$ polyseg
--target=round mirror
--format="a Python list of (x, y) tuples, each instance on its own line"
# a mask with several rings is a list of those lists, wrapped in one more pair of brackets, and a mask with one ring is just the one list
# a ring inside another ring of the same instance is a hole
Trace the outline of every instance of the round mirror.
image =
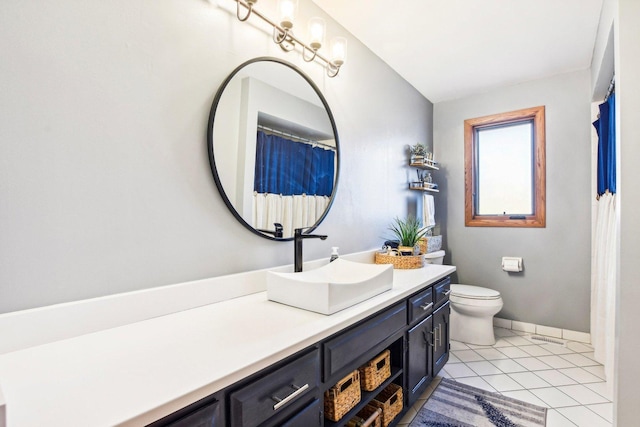
[(265, 238), (280, 240), (292, 240), (295, 228), (308, 228), (312, 230), (320, 224), (330, 209), (337, 187), (339, 164), (339, 143), (334, 119), (327, 103), (317, 86), (295, 66), (276, 58), (256, 58), (242, 64), (229, 75), (218, 91), (213, 102), (208, 125), (208, 148), (210, 164), (217, 188), (229, 209), (240, 222), (253, 232)]

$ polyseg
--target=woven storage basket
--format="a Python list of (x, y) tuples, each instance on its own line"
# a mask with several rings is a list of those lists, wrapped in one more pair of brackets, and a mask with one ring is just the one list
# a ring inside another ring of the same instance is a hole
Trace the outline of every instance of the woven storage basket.
[(388, 255), (384, 253), (376, 252), (375, 255), (375, 264), (393, 264), (393, 267), (397, 269), (415, 269), (424, 267), (424, 255), (410, 255), (412, 256), (404, 255)]
[(326, 391), (324, 395), (324, 409), (325, 417), (333, 421), (338, 421), (361, 400), (361, 391), (360, 386), (359, 371), (356, 370), (351, 373), (342, 379), (335, 385)]
[(425, 236), (419, 240), (419, 245), (421, 253), (424, 254), (434, 252), (440, 250), (442, 246), (442, 235), (435, 236)]
[(383, 427), (387, 427), (391, 422), (403, 409), (403, 395), (401, 386), (391, 383), (377, 396), (369, 404), (382, 409), (383, 415), (383, 422), (382, 420)]
[(390, 357), (390, 350), (385, 350), (385, 351), (359, 368), (360, 376), (360, 384), (362, 389), (366, 391), (373, 391), (388, 378), (391, 376)]
[(382, 410), (373, 406), (368, 404), (363, 409), (359, 411), (357, 415), (347, 422), (346, 427), (382, 427)]

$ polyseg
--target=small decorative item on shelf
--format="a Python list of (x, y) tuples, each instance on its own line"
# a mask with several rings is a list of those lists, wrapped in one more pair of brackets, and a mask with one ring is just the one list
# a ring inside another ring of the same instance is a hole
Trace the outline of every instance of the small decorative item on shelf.
[(427, 154), (426, 149), (426, 145), (418, 143), (410, 147), (411, 161), (412, 164), (424, 164), (425, 160), (425, 155)]
[(361, 395), (359, 371), (355, 370), (339, 381), (336, 385), (325, 391), (324, 396), (324, 411), (325, 417), (332, 421), (338, 421), (348, 412), (358, 404), (361, 399)]
[(425, 164), (429, 166), (435, 167), (437, 164), (438, 163), (433, 160), (433, 154), (434, 153), (430, 152), (426, 154), (424, 161)]
[(382, 409), (383, 427), (387, 427), (393, 420), (403, 409), (403, 395), (401, 386), (393, 383), (391, 383), (377, 396), (371, 401), (371, 405)]

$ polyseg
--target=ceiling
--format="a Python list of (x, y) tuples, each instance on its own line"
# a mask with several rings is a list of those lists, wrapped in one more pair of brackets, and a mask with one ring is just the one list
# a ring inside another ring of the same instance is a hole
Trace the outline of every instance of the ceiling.
[(562, 73), (586, 69), (590, 67), (603, 0), (312, 0), (389, 65), (433, 103), (465, 97), (469, 95)]

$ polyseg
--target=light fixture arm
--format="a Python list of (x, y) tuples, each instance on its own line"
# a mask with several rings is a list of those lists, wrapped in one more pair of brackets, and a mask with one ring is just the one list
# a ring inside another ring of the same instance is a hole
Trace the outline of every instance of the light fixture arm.
[(332, 78), (338, 75), (340, 69), (340, 65), (335, 65), (334, 63), (330, 62), (329, 61), (326, 68), (328, 77)]
[[(237, 1), (237, 6), (236, 15), (239, 21), (244, 22), (249, 18), (253, 10), (253, 4), (255, 3), (254, 1), (250, 1), (244, 2)], [(240, 16), (240, 7), (241, 3), (247, 10), (246, 15), (243, 17)]]
[[(317, 54), (317, 50), (310, 48), (309, 48), (305, 45), (303, 45), (303, 49), (302, 56), (304, 61), (306, 62), (310, 62), (314, 60), (316, 58)], [(307, 51), (311, 51), (312, 52), (312, 56), (310, 57), (308, 57), (306, 53)]]
[(274, 26), (273, 37), (273, 41), (277, 44), (286, 52), (292, 51), (295, 47), (295, 43), (291, 36), (292, 32), (288, 29), (284, 29), (281, 31), (278, 26)]
[[(237, 18), (242, 22), (246, 21), (251, 14), (255, 15), (272, 26), (274, 30), (273, 37), (273, 41), (277, 44), (284, 50), (288, 52), (294, 49), (296, 44), (300, 45), (302, 49), (303, 58), (307, 63), (317, 59), (324, 62), (329, 77), (335, 77), (338, 73), (341, 64), (337, 65), (309, 45), (298, 38), (288, 29), (286, 29), (270, 19), (255, 8), (253, 6), (256, 0), (234, 0), (237, 4)], [(248, 11), (244, 17), (240, 17), (240, 6), (244, 6)], [(309, 57), (306, 51), (313, 52), (313, 56)]]

